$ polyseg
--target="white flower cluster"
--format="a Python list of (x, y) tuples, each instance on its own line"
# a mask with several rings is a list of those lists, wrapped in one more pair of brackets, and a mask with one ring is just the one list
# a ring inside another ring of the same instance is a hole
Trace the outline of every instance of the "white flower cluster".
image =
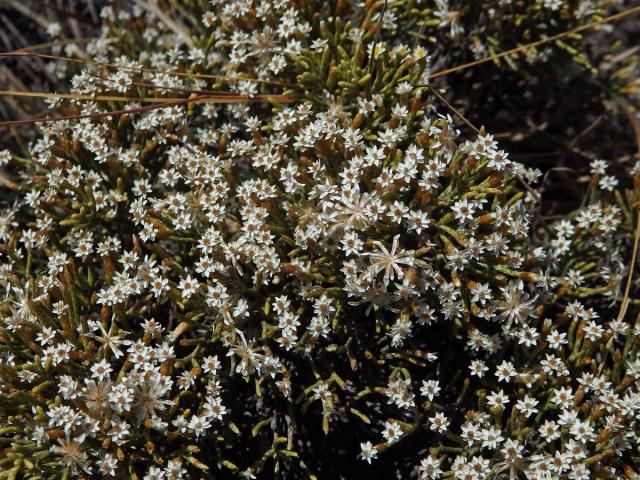
[[(79, 477), (138, 475), (146, 480), (192, 478), (215, 469), (253, 478), (272, 463), (296, 477), (329, 468), (313, 464), (322, 444), (330, 455), (347, 452), (368, 462), (381, 461), (390, 447), (408, 440), (417, 462), (407, 474), (422, 479), (549, 478), (623, 478), (615, 460), (632, 455), (638, 440), (640, 364), (636, 358), (638, 328), (617, 312), (625, 271), (624, 211), (610, 200), (618, 180), (605, 174), (606, 162), (593, 162), (593, 201), (552, 226), (538, 224), (539, 195), (531, 186), (541, 173), (511, 160), (488, 132), (464, 140), (450, 117), (434, 114), (424, 82), (429, 63), (423, 48), (382, 39), (376, 44), (366, 30), (380, 17), (368, 1), (347, 25), (308, 13), (314, 2), (214, 1), (199, 25), (206, 41), (174, 49), (175, 36), (154, 21), (143, 31), (158, 49), (132, 61), (98, 38), (88, 49), (122, 68), (105, 75), (85, 71), (73, 78), (74, 92), (131, 95), (139, 90), (163, 95), (212, 85), (154, 70), (205, 69), (247, 101), (282, 87), (254, 80), (300, 81), (311, 86), (301, 94), (288, 90), (294, 104), (249, 102), (189, 104), (145, 111), (134, 100), (126, 105), (135, 114), (61, 121), (44, 127), (21, 174), (26, 191), (1, 217), (3, 303), (0, 340), (3, 353), (0, 374), (1, 409), (0, 428), (21, 425), (28, 433), (12, 440), (35, 459), (27, 478), (42, 478), (62, 468)], [(434, 15), (456, 37), (460, 18), (448, 11), (450, 2), (438, 1)], [(75, 104), (82, 115), (106, 111), (102, 103)], [(336, 433), (350, 438), (338, 447), (320, 439)], [(152, 16), (136, 10), (119, 21)], [(102, 12), (106, 22), (117, 22), (114, 9)], [(395, 13), (392, 9), (386, 30), (395, 31)], [(0, 166), (14, 161), (11, 154), (1, 153)], [(372, 72), (365, 51), (376, 54)]]

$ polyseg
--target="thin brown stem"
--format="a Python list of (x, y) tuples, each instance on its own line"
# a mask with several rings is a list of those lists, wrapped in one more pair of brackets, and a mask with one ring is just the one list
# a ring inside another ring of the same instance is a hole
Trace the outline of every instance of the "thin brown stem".
[(110, 112), (100, 112), (88, 114), (76, 114), (57, 117), (44, 117), (0, 122), (0, 127), (11, 127), (25, 125), (31, 125), (41, 123), (48, 123), (57, 121), (76, 120), (87, 118), (93, 119), (117, 116), (125, 114), (135, 114), (165, 108), (172, 106), (193, 103), (211, 102), (220, 103), (235, 103), (239, 101), (246, 102), (271, 101), (275, 101), (277, 97), (283, 97), (276, 95), (265, 95), (260, 99), (243, 96), (244, 98), (239, 100), (225, 97), (221, 98), (213, 98), (210, 94), (181, 99), (172, 99), (164, 103), (128, 109), (115, 110)]
[(502, 52), (481, 58), (477, 60), (453, 67), (432, 73), (429, 77), (430, 80), (464, 70), (514, 54), (521, 52), (547, 44), (577, 33), (594, 28), (601, 25), (618, 21), (629, 16), (640, 12), (640, 6), (630, 8), (618, 13), (587, 24), (582, 25), (546, 38), (542, 39)]
[(31, 57), (89, 65), (99, 66), (127, 71), (150, 73), (158, 73), (187, 78), (197, 78), (217, 80), (222, 80), (230, 82), (244, 81), (288, 87), (296, 87), (296, 85), (278, 81), (258, 79), (249, 77), (230, 77), (218, 75), (181, 72), (143, 67), (134, 67), (92, 60), (46, 54), (16, 51), (0, 53), (0, 58), (7, 57)]

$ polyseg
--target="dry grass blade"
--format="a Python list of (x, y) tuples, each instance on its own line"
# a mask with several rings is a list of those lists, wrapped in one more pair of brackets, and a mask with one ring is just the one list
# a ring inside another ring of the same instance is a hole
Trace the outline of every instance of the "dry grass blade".
[(141, 113), (183, 104), (206, 103), (237, 103), (241, 102), (245, 103), (260, 102), (288, 103), (294, 100), (282, 95), (264, 95), (253, 97), (239, 95), (235, 97), (228, 96), (216, 97), (209, 95), (201, 95), (188, 98), (158, 99), (163, 102), (137, 108), (116, 110), (109, 112), (101, 112), (89, 114), (76, 114), (57, 117), (43, 117), (20, 120), (4, 121), (0, 123), (0, 127), (10, 127), (30, 125), (60, 121), (71, 120), (77, 120), (87, 118), (95, 119), (100, 118), (117, 116), (127, 114), (134, 114)]
[(177, 87), (166, 86), (162, 86), (146, 82), (142, 82), (132, 81), (131, 83), (136, 86), (140, 86), (152, 89), (156, 89), (162, 91), (167, 91), (192, 94), (203, 95), (231, 96), (238, 95), (238, 94), (234, 92), (214, 90), (202, 89), (196, 89)]
[(574, 151), (581, 139), (587, 135), (591, 132), (606, 118), (606, 114), (601, 114), (592, 122), (584, 129), (574, 137), (568, 145), (562, 157), (563, 161), (569, 153)]
[(379, 38), (380, 32), (386, 11), (388, 2), (388, 0), (385, 0), (382, 9), (376, 30), (374, 38), (368, 65), (367, 70), (370, 74), (375, 58), (377, 43)]
[(430, 80), (464, 70), (508, 56), (547, 44), (577, 33), (597, 27), (601, 25), (618, 21), (629, 16), (640, 12), (640, 6), (636, 6), (623, 11), (601, 19), (557, 34), (550, 37), (533, 42), (502, 52), (497, 53), (471, 62), (432, 73), (429, 77)]
[(0, 3), (6, 3), (9, 7), (14, 9), (22, 15), (29, 18), (44, 28), (47, 28), (50, 24), (49, 20), (43, 16), (35, 12), (26, 5), (21, 2), (17, 0), (4, 0)]
[[(638, 245), (640, 237), (640, 204), (633, 205), (639, 210), (636, 219), (636, 226), (634, 238), (634, 243), (629, 273), (625, 287), (625, 291), (619, 314), (617, 318), (619, 321), (623, 319), (628, 308), (630, 293), (637, 255)], [(640, 122), (635, 114), (626, 107), (623, 108), (633, 126), (635, 139), (638, 149), (638, 153), (640, 156)]]
[(182, 100), (170, 103), (155, 104), (137, 108), (117, 110), (110, 112), (101, 112), (89, 114), (76, 114), (57, 117), (43, 117), (20, 120), (16, 120), (0, 122), (0, 127), (10, 127), (32, 125), (42, 123), (49, 123), (58, 121), (75, 120), (90, 118), (92, 119), (103, 118), (128, 114), (136, 114), (163, 108), (167, 108), (168, 106), (179, 105), (188, 103), (190, 99), (182, 99)]
[[(53, 46), (53, 41), (49, 44), (42, 44), (13, 51), (0, 53), (0, 57), (11, 57), (28, 56), (45, 59), (99, 66), (127, 71), (165, 74), (179, 77), (221, 80), (232, 82), (243, 81), (294, 88), (296, 85), (278, 81), (259, 79), (247, 77), (231, 77), (209, 74), (181, 72), (143, 67), (133, 67), (98, 61), (78, 58), (36, 53), (27, 50), (33, 50)], [(618, 21), (629, 16), (640, 12), (640, 5), (587, 24), (557, 34), (550, 37), (533, 42), (502, 52), (497, 53), (471, 62), (432, 73), (428, 79), (434, 79), (464, 70), (533, 48), (562, 39), (573, 34), (594, 28), (601, 25)], [(381, 25), (378, 25), (369, 64), (370, 69), (375, 50), (375, 46)], [(381, 15), (381, 21), (386, 5), (386, 0)]]
[[(431, 85), (426, 85), (440, 101), (455, 115), (459, 118), (470, 128), (477, 134), (481, 134), (483, 129), (479, 129), (472, 123), (460, 112), (454, 107)], [(541, 202), (540, 196), (519, 174), (516, 177), (522, 186), (531, 194), (538, 204)]]
[[(21, 79), (16, 76), (12, 70), (1, 64), (0, 69), (0, 81), (4, 83), (7, 87), (11, 85), (14, 88), (21, 90), (26, 90), (27, 86), (23, 83)], [(28, 115), (27, 111), (25, 110), (19, 102), (14, 99), (6, 99), (7, 102), (11, 104), (12, 108), (23, 117)]]
[(168, 98), (136, 97), (111, 96), (107, 95), (94, 95), (72, 94), (59, 93), (33, 92), (10, 90), (0, 90), (0, 96), (37, 97), (35, 98), (58, 99), (65, 99), (87, 101), (135, 101), (143, 103), (148, 103), (171, 102), (177, 100), (176, 98)]
[[(638, 246), (640, 242), (640, 205), (637, 201), (633, 206), (639, 210), (636, 216), (636, 223), (634, 235), (634, 242), (632, 251), (631, 262), (629, 266), (629, 272), (626, 283), (624, 293), (619, 312), (616, 318), (617, 321), (622, 321), (626, 315), (630, 301), (630, 295), (637, 258)], [(633, 112), (626, 106), (621, 107), (627, 115), (632, 125), (637, 146), (640, 159), (640, 122)], [(613, 335), (607, 342), (604, 354), (606, 359), (608, 352), (612, 345), (615, 337)], [(598, 374), (602, 373), (605, 363), (603, 359), (598, 370)]]
[(82, 37), (80, 38), (73, 38), (61, 39), (53, 41), (31, 45), (21, 48), (14, 50), (15, 53), (24, 53), (31, 52), (37, 50), (42, 50), (55, 47), (73, 44), (87, 43), (95, 38), (89, 37)]
[(278, 81), (259, 79), (248, 77), (230, 77), (218, 75), (181, 72), (143, 67), (133, 67), (98, 61), (78, 58), (28, 52), (14, 51), (10, 52), (0, 52), (0, 58), (7, 57), (32, 57), (44, 59), (99, 66), (127, 71), (149, 73), (157, 73), (186, 78), (195, 78), (217, 80), (221, 80), (231, 82), (245, 81), (263, 84), (294, 88), (296, 85)]
[[(634, 241), (630, 266), (629, 267), (629, 272), (626, 283), (625, 290), (619, 312), (616, 319), (618, 321), (622, 321), (626, 315), (630, 301), (630, 293), (637, 257), (638, 246), (640, 239), (640, 208), (636, 205), (638, 212), (636, 218), (636, 226), (634, 236)], [(604, 357), (600, 363), (598, 370), (598, 375), (602, 374), (605, 364), (605, 360), (612, 345), (615, 338), (615, 336), (611, 336), (605, 347)]]
[(634, 272), (637, 256), (638, 245), (640, 238), (640, 208), (636, 217), (636, 226), (634, 236), (634, 243), (629, 273), (626, 284), (624, 295), (619, 313), (616, 320), (622, 320), (625, 316), (628, 308), (630, 293)]
[[(33, 97), (53, 99), (66, 99), (88, 101), (105, 101), (128, 102), (133, 101), (143, 103), (171, 103), (180, 100), (185, 100), (185, 98), (165, 97), (134, 97), (103, 95), (69, 94), (61, 93), (33, 92), (10, 90), (0, 90), (0, 96), (12, 96)], [(231, 103), (264, 102), (289, 103), (293, 100), (285, 95), (271, 94), (256, 95), (252, 97), (226, 92), (213, 92), (201, 94), (201, 97), (206, 100), (198, 100), (214, 103)]]
[[(155, 89), (161, 91), (166, 91), (202, 95), (217, 95), (224, 96), (239, 95), (236, 93), (227, 91), (203, 89), (196, 89), (180, 87), (175, 87), (163, 85), (157, 85), (152, 83), (135, 81), (131, 81), (132, 85), (145, 87), (151, 89)], [(93, 74), (88, 74), (98, 79), (103, 80), (105, 79), (99, 75)]]
[(435, 88), (429, 85), (428, 87), (435, 96), (455, 115), (459, 118), (470, 128), (478, 135), (481, 131), (474, 125), (460, 112), (447, 101)]
[(172, 31), (187, 44), (191, 49), (194, 45), (191, 37), (183, 25), (181, 25), (175, 20), (165, 14), (157, 4), (157, 0), (152, 0), (148, 2), (144, 0), (135, 0), (135, 3), (153, 15), (154, 15), (160, 20)]

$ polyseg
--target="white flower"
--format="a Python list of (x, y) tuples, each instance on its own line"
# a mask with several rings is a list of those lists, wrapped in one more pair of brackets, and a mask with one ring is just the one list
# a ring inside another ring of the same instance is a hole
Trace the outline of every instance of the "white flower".
[(85, 433), (75, 438), (70, 438), (68, 434), (64, 438), (60, 438), (57, 440), (58, 444), (50, 447), (50, 451), (62, 456), (62, 463), (69, 467), (73, 473), (77, 474), (81, 468), (89, 474), (92, 470), (89, 464), (89, 457), (85, 451), (85, 447), (84, 443), (86, 435)]
[(498, 381), (503, 382), (509, 383), (512, 378), (516, 376), (516, 372), (512, 363), (505, 360), (497, 367), (496, 372), (496, 376), (498, 377)]
[(470, 365), (471, 375), (475, 375), (481, 379), (488, 370), (488, 368), (482, 360), (473, 360)]
[(505, 328), (509, 328), (515, 319), (518, 323), (522, 323), (529, 317), (533, 315), (535, 308), (535, 303), (538, 297), (530, 298), (529, 295), (523, 292), (524, 288), (522, 280), (510, 282), (507, 287), (500, 287), (503, 294), (503, 299), (498, 302), (498, 309), (502, 318), (506, 320)]
[(158, 467), (154, 466), (150, 467), (147, 473), (143, 478), (143, 480), (163, 480), (167, 477), (165, 477), (165, 472)]
[(497, 392), (493, 392), (487, 396), (487, 405), (493, 408), (501, 408), (505, 406), (509, 401), (508, 397), (504, 393), (502, 389)]
[(181, 290), (182, 296), (184, 299), (188, 299), (196, 293), (200, 285), (196, 280), (191, 277), (191, 275), (187, 275), (187, 277), (182, 279), (179, 284), (178, 288)]
[(356, 232), (347, 232), (341, 240), (342, 248), (346, 256), (359, 255), (363, 247), (363, 242), (358, 236)]
[(475, 204), (471, 203), (466, 199), (462, 199), (455, 202), (451, 208), (454, 213), (456, 219), (461, 223), (471, 220), (473, 220), (473, 215), (475, 211)]
[(202, 367), (205, 373), (210, 373), (215, 374), (218, 369), (219, 369), (221, 365), (219, 360), (217, 356), (209, 356), (202, 359)]
[(392, 420), (390, 421), (386, 421), (384, 430), (382, 432), (383, 437), (384, 437), (386, 442), (390, 443), (394, 443), (402, 437), (402, 430), (399, 424)]
[(440, 463), (438, 459), (434, 457), (430, 455), (429, 456), (421, 460), (419, 467), (418, 465), (419, 480), (435, 480), (440, 479), (443, 472), (440, 468)]
[(127, 332), (115, 335), (117, 328), (113, 317), (111, 325), (108, 333), (101, 322), (97, 324), (102, 334), (98, 335), (89, 333), (83, 335), (96, 340), (101, 343), (101, 351), (108, 349), (111, 351), (116, 359), (121, 357), (123, 353), (120, 349), (120, 345), (125, 341), (124, 339)]
[(211, 423), (206, 417), (202, 417), (194, 415), (191, 419), (188, 424), (188, 428), (194, 431), (197, 439), (201, 435), (208, 429), (211, 427)]
[(533, 414), (538, 412), (538, 409), (536, 407), (539, 403), (539, 401), (532, 397), (526, 395), (523, 399), (518, 401), (515, 406), (516, 409), (522, 413), (525, 417), (529, 417)]
[(444, 433), (447, 429), (449, 425), (449, 421), (443, 413), (439, 412), (435, 416), (429, 417), (430, 429), (439, 433)]
[(392, 246), (390, 251), (379, 241), (373, 241), (378, 248), (378, 252), (368, 252), (364, 254), (370, 258), (375, 274), (384, 271), (384, 277), (383, 282), (386, 285), (397, 276), (401, 280), (404, 276), (404, 272), (400, 265), (413, 266), (415, 262), (414, 257), (414, 251), (406, 251), (398, 248), (400, 235), (396, 235), (393, 240)]
[(365, 461), (370, 464), (372, 460), (376, 458), (378, 453), (376, 448), (369, 440), (360, 444), (361, 450), (361, 458)]
[(422, 382), (422, 386), (420, 389), (420, 393), (431, 401), (432, 401), (435, 396), (437, 396), (441, 389), (437, 380), (431, 380), (427, 381), (423, 380)]
[(106, 360), (102, 360), (91, 367), (92, 377), (98, 379), (98, 382), (110, 377), (108, 376), (113, 370), (110, 364)]
[(97, 462), (98, 470), (102, 475), (107, 476), (114, 476), (118, 461), (111, 453), (107, 453)]

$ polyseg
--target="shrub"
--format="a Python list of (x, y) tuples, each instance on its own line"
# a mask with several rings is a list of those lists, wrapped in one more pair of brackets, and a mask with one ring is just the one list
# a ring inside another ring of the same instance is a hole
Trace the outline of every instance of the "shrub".
[[(382, 478), (633, 478), (637, 466), (638, 365), (633, 272), (637, 246), (637, 191), (628, 185), (639, 169), (609, 176), (607, 161), (592, 160), (585, 203), (553, 220), (543, 215), (546, 174), (514, 160), (483, 127), (473, 134), (435, 104), (444, 98), (433, 82), (434, 63), (467, 59), (470, 53), (462, 32), (479, 39), (470, 52), (476, 56), (511, 47), (515, 38), (537, 38), (602, 14), (591, 2), (544, 2), (479, 2), (455, 11), (447, 2), (250, 2), (185, 2), (175, 19), (151, 8), (124, 15), (106, 7), (102, 34), (87, 48), (99, 62), (71, 79), (74, 94), (128, 97), (127, 103), (75, 100), (56, 106), (74, 118), (44, 124), (26, 155), (7, 153), (1, 158), (19, 178), (2, 218), (3, 286), (0, 381), (0, 478), (227, 478), (340, 478), (377, 473)], [(142, 105), (147, 97), (175, 97), (192, 95), (161, 109)], [(524, 57), (511, 62), (516, 71), (535, 70)], [(587, 53), (564, 44), (574, 57), (587, 62)]]

